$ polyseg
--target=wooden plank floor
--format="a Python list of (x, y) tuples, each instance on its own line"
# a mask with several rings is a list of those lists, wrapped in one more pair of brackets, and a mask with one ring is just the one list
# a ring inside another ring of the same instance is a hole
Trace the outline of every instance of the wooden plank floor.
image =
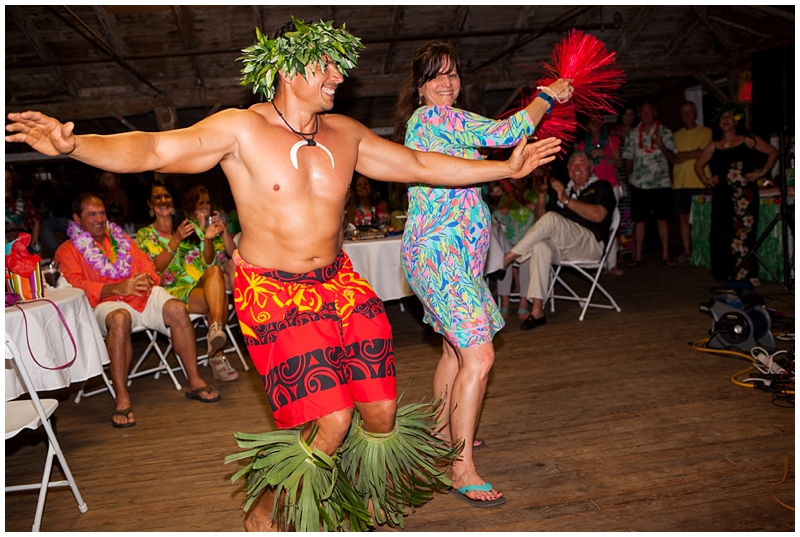
[[(405, 520), (407, 531), (795, 531), (795, 513), (775, 500), (794, 506), (795, 466), (795, 409), (778, 406), (770, 394), (735, 386), (729, 378), (748, 364), (735, 358), (695, 351), (689, 343), (707, 336), (712, 319), (697, 309), (707, 299), (712, 282), (707, 270), (685, 266), (666, 268), (650, 259), (644, 267), (626, 270), (622, 277), (605, 275), (602, 281), (622, 305), (622, 313), (590, 309), (584, 322), (579, 322), (577, 305), (560, 302), (545, 326), (530, 332), (519, 331), (516, 316), (495, 340), (497, 355), (478, 432), (488, 446), (475, 454), (480, 473), (508, 496), (507, 505), (488, 509), (473, 509), (450, 495), (439, 495)], [(113, 429), (108, 422), (113, 403), (106, 393), (73, 404), (74, 389), (55, 393), (62, 403), (56, 413), (59, 440), (89, 509), (81, 515), (68, 488), (49, 491), (42, 526), (45, 531), (242, 531), (241, 492), (228, 480), (236, 468), (222, 463), (225, 455), (237, 450), (232, 436), (235, 431), (259, 432), (272, 426), (258, 376), (251, 370), (232, 383), (213, 381), (207, 369), (201, 370), (222, 395), (222, 402), (210, 405), (188, 400), (165, 379), (141, 378), (131, 388), (138, 425), (130, 429)], [(407, 299), (404, 313), (396, 302), (387, 306), (395, 333), (399, 388), (410, 402), (427, 396), (440, 350), (440, 338), (421, 323), (421, 311), (415, 299)], [(6, 482), (13, 485), (41, 473), (45, 447), (41, 435), (27, 434), (6, 442)], [(35, 505), (34, 493), (6, 494), (5, 530), (30, 531)], [(758, 289), (770, 307), (785, 311), (793, 326), (795, 293), (767, 283)]]

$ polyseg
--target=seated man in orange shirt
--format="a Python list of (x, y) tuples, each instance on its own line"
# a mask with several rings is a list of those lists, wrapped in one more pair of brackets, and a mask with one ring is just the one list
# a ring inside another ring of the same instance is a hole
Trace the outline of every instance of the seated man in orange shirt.
[(69, 239), (56, 250), (55, 257), (66, 280), (73, 286), (81, 289), (86, 293), (101, 331), (105, 337), (110, 360), (110, 371), (116, 394), (116, 407), (112, 415), (112, 425), (119, 428), (132, 426), (136, 423), (126, 382), (133, 355), (131, 340), (131, 327), (143, 326), (171, 336), (175, 351), (181, 358), (190, 384), (185, 397), (205, 402), (219, 401), (220, 395), (203, 381), (198, 372), (195, 334), (184, 304), (157, 285), (160, 280), (153, 263), (119, 227), (107, 221), (103, 200), (92, 194), (80, 194), (73, 203), (73, 221), (68, 228)]

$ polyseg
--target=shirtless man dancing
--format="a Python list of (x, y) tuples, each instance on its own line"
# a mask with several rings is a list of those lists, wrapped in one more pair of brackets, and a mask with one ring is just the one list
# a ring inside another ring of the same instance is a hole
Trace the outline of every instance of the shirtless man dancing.
[[(278, 429), (298, 428), (299, 443), (315, 431), (310, 447), (332, 456), (348, 434), (355, 409), (360, 417), (358, 432), (383, 439), (396, 432), (395, 368), (390, 329), (383, 305), (366, 282), (355, 273), (342, 247), (345, 197), (354, 171), (381, 181), (451, 185), (460, 185), (526, 176), (536, 167), (552, 160), (561, 141), (549, 139), (526, 145), (524, 138), (508, 161), (472, 161), (429, 152), (417, 152), (380, 138), (353, 118), (325, 113), (333, 108), (335, 94), (347, 68), (355, 67), (360, 40), (328, 23), (305, 24), (294, 19), (269, 41), (257, 31), (259, 51), (282, 56), (289, 44), (301, 52), (281, 64), (270, 75), (254, 54), (245, 58), (245, 80), (248, 72), (265, 72), (263, 78), (249, 78), (270, 102), (257, 104), (246, 110), (232, 109), (221, 111), (188, 128), (156, 133), (134, 132), (106, 136), (73, 134), (73, 126), (35, 111), (8, 114), (6, 142), (24, 142), (45, 155), (66, 155), (100, 169), (121, 173), (149, 172), (196, 174), (220, 164), (230, 184), (242, 227), (242, 236), (234, 257), (237, 264), (234, 301), (251, 357), (263, 378)], [(292, 508), (272, 514), (275, 483), (250, 495), (245, 522), (247, 530), (318, 528), (326, 520), (280, 522)], [(378, 523), (395, 520), (384, 504), (375, 509)], [(305, 70), (293, 69), (299, 56), (307, 58)], [(323, 43), (322, 53), (310, 54), (314, 43)], [(360, 490), (366, 504), (376, 497)]]

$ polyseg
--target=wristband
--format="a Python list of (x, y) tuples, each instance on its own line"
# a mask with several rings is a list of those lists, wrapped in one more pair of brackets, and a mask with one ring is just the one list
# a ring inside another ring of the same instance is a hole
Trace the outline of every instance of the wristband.
[(561, 204), (566, 208), (570, 204), (571, 198), (569, 197), (567, 197), (566, 202)]
[(551, 112), (555, 102), (553, 98), (553, 97), (542, 91), (536, 95), (537, 98), (541, 98), (547, 102), (549, 106), (547, 112), (545, 113), (550, 114)]

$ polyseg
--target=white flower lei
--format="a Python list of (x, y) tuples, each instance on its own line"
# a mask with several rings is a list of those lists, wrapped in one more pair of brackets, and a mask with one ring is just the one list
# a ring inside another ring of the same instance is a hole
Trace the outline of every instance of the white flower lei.
[(96, 246), (91, 234), (76, 223), (72, 222), (68, 226), (67, 233), (76, 249), (83, 255), (88, 264), (102, 276), (114, 279), (124, 279), (130, 277), (132, 266), (132, 257), (129, 252), (130, 248), (130, 240), (118, 225), (108, 221), (107, 225), (112, 241), (112, 248), (116, 247), (117, 255), (115, 263), (111, 263), (108, 257)]

